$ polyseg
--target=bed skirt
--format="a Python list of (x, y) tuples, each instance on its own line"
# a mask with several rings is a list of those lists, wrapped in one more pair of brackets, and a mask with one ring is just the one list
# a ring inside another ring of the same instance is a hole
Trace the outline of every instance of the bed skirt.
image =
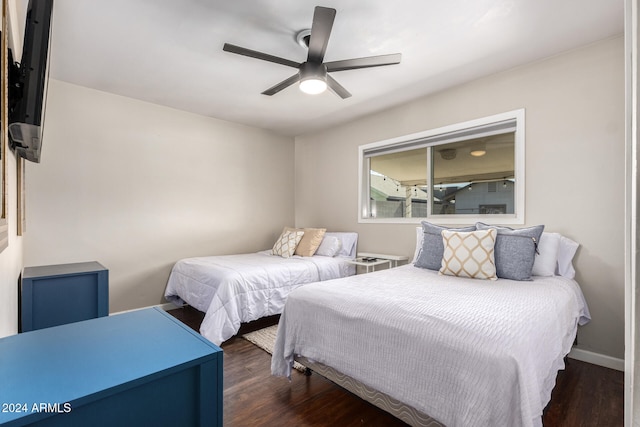
[(297, 356), (293, 359), (301, 364), (375, 406), (391, 414), (397, 418), (412, 426), (419, 427), (445, 427), (445, 426), (427, 415), (381, 392), (363, 384), (361, 382), (339, 372), (332, 368), (317, 362), (313, 362), (302, 356)]

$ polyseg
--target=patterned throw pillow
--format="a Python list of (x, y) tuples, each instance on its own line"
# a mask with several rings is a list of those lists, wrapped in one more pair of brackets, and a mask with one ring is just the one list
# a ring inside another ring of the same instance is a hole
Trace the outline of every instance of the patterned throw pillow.
[(444, 230), (442, 232), (442, 236), (444, 248), (440, 271), (440, 274), (474, 278), (496, 280), (496, 269), (494, 257), (494, 248), (497, 233), (495, 229), (481, 231), (463, 232)]
[(272, 249), (272, 254), (281, 256), (285, 258), (291, 257), (294, 253), (297, 246), (304, 235), (304, 231), (287, 231), (283, 231), (283, 232), (275, 243)]
[(303, 231), (304, 235), (302, 239), (296, 247), (295, 254), (300, 256), (307, 257), (313, 256), (316, 252), (322, 241), (326, 231), (326, 228), (308, 228), (300, 229), (285, 227), (283, 231)]

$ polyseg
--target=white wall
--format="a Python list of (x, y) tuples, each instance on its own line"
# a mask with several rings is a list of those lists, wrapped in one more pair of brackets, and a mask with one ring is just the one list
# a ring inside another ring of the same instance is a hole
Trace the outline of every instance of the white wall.
[(548, 231), (560, 232), (581, 243), (576, 259), (577, 275), (590, 307), (593, 321), (581, 329), (578, 336), (580, 348), (618, 358), (624, 358), (624, 160), (625, 150), (624, 127), (624, 70), (623, 37), (618, 37), (542, 61), (487, 77), (326, 131), (296, 138), (296, 225), (319, 224), (337, 230), (354, 230), (360, 232), (359, 251), (413, 255), (415, 225), (383, 224), (357, 224), (358, 145), (364, 144), (522, 108), (526, 110), (526, 225), (545, 224)]
[(280, 136), (261, 130), (179, 111), (58, 81), (52, 80), (50, 84), (41, 163), (27, 165), (27, 229), (24, 239), (24, 265), (29, 266), (98, 260), (110, 270), (110, 312), (162, 303), (166, 283), (172, 264), (182, 257), (249, 252), (271, 247), (283, 226), (294, 223), (294, 143), (292, 138)]

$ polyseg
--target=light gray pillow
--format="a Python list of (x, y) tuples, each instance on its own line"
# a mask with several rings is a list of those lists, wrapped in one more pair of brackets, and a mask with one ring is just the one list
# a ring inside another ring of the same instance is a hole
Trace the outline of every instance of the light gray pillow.
[(329, 236), (333, 236), (339, 239), (341, 244), (339, 251), (334, 255), (340, 257), (355, 258), (357, 248), (358, 234), (355, 232), (325, 232), (325, 238)]
[(442, 230), (458, 231), (465, 232), (476, 231), (476, 226), (470, 226), (459, 228), (449, 228), (436, 225), (423, 220), (421, 223), (424, 233), (422, 247), (418, 255), (414, 264), (417, 267), (438, 271), (440, 270), (444, 250), (444, 246), (442, 238)]
[(490, 225), (479, 222), (475, 224), (478, 230), (494, 228), (497, 230), (497, 236), (495, 244), (494, 252), (497, 274), (499, 278), (518, 280), (531, 280), (533, 266), (535, 259), (538, 244), (545, 225), (540, 225), (527, 228), (515, 229)]
[(325, 235), (318, 249), (316, 250), (315, 255), (325, 256), (332, 257), (336, 256), (339, 252), (342, 246), (341, 241), (336, 237), (331, 235), (327, 236)]

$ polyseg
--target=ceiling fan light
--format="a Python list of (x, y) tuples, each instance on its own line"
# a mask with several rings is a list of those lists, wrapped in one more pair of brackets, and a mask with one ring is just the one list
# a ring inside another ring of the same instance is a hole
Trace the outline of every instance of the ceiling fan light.
[(327, 89), (327, 84), (325, 80), (315, 77), (317, 78), (309, 78), (300, 82), (299, 87), (301, 91), (305, 93), (314, 95), (315, 94), (319, 94), (323, 92)]
[(300, 82), (299, 87), (302, 92), (309, 94), (319, 94), (323, 92), (327, 89), (327, 82), (326, 78), (327, 74), (326, 66), (323, 64), (319, 64), (310, 62), (306, 62), (301, 65), (299, 70)]

